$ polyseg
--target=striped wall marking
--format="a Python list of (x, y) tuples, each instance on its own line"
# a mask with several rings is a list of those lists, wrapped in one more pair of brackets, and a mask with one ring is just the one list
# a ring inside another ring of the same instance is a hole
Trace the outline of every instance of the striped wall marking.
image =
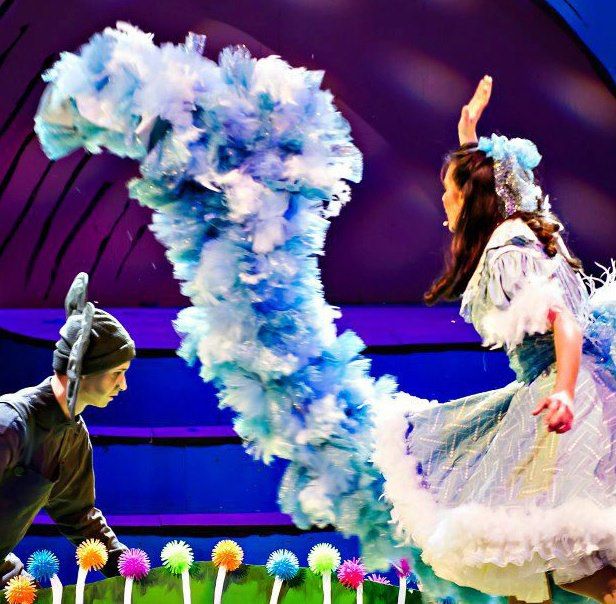
[(12, 225), (7, 235), (0, 245), (0, 257), (2, 255), (14, 237), (25, 220), (36, 199), (39, 191), (55, 162), (49, 160), (42, 174), (37, 181), (20, 213)]
[(115, 183), (104, 182), (98, 189), (79, 217), (73, 224), (68, 234), (64, 239), (57, 253), (53, 264), (49, 273), (49, 277), (46, 290), (44, 296), (44, 300), (47, 300), (54, 285), (62, 264), (64, 258), (73, 242), (98, 205), (105, 195), (113, 185)]
[(32, 250), (24, 277), (24, 283), (28, 285), (33, 274), (34, 268), (38, 258), (49, 235), (56, 216), (64, 201), (82, 171), (90, 160), (92, 156), (85, 153), (71, 173), (52, 209), (47, 216), (43, 225), (40, 230), (38, 238)]

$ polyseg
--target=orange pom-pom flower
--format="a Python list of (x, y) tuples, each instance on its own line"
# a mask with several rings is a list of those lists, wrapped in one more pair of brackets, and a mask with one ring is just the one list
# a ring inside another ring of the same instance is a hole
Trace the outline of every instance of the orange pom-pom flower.
[(34, 581), (29, 577), (22, 575), (11, 578), (6, 587), (5, 594), (6, 599), (9, 604), (32, 604), (36, 598), (36, 587)]
[(82, 569), (87, 571), (94, 570), (99, 570), (104, 567), (108, 560), (108, 552), (104, 545), (101, 541), (94, 539), (88, 539), (80, 544), (76, 551), (76, 556), (78, 564)]
[(235, 571), (242, 563), (244, 554), (242, 548), (235, 541), (229, 540), (221, 540), (214, 548), (212, 554), (212, 560), (215, 566), (224, 568), (230, 572)]

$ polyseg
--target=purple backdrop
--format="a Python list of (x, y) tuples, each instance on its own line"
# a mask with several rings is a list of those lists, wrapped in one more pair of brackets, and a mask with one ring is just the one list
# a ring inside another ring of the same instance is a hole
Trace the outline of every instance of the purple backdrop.
[(447, 235), (443, 227), (438, 174), (442, 155), (455, 144), (455, 127), (459, 110), (480, 76), (487, 72), (495, 77), (495, 94), (481, 130), (534, 138), (545, 157), (541, 177), (557, 211), (569, 226), (572, 246), (587, 264), (613, 256), (616, 207), (611, 199), (616, 127), (616, 101), (593, 67), (586, 51), (554, 13), (529, 0), (408, 0), (381, 2), (366, 0), (226, 0), (176, 0), (172, 2), (65, 0), (60, 4), (33, 0), (6, 0), (0, 9), (0, 224), (0, 307), (40, 307), (60, 305), (68, 283), (79, 269), (92, 272), (92, 297), (107, 306), (185, 305), (161, 247), (148, 230), (149, 211), (128, 200), (124, 184), (136, 171), (136, 163), (104, 155), (90, 158), (80, 153), (51, 165), (32, 136), (32, 120), (43, 86), (38, 74), (63, 50), (74, 50), (96, 32), (122, 18), (156, 34), (156, 41), (182, 41), (188, 30), (208, 34), (207, 56), (214, 57), (224, 45), (243, 43), (258, 57), (275, 52), (294, 64), (326, 70), (325, 84), (336, 94), (338, 105), (352, 124), (356, 140), (365, 155), (365, 180), (354, 188), (354, 199), (332, 226), (322, 264), (327, 297), (337, 303), (416, 302), (439, 269)]

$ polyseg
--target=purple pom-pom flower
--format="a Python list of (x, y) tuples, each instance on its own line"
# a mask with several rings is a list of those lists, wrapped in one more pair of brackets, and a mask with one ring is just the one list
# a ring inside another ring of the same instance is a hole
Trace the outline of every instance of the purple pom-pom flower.
[(149, 558), (146, 552), (140, 549), (128, 549), (121, 554), (118, 563), (118, 568), (121, 575), (126, 578), (130, 578), (136, 580), (141, 580), (149, 573), (151, 566)]
[(408, 578), (411, 574), (412, 570), (408, 560), (409, 559), (403, 558), (396, 564), (392, 565), (396, 573), (399, 578)]

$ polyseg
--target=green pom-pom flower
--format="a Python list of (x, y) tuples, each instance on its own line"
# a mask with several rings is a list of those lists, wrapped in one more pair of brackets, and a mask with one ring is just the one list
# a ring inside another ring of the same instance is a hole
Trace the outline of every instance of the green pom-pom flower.
[(308, 563), (309, 567), (313, 573), (322, 575), (322, 574), (334, 572), (338, 567), (340, 565), (341, 559), (339, 551), (331, 545), (326, 543), (321, 543), (314, 546), (310, 551), (308, 557)]
[(194, 559), (192, 550), (188, 544), (183, 541), (171, 541), (165, 545), (161, 553), (161, 559), (164, 566), (169, 572), (175, 575), (180, 575), (191, 567)]

